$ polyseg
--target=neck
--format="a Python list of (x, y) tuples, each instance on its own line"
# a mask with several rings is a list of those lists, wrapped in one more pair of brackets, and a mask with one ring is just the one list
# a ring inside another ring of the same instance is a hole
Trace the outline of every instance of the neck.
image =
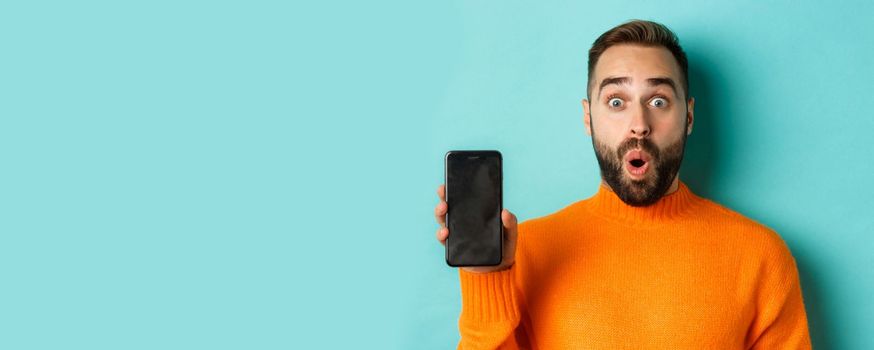
[(610, 217), (628, 222), (633, 225), (644, 225), (666, 223), (688, 216), (700, 202), (700, 198), (694, 195), (676, 176), (669, 190), (654, 204), (647, 206), (637, 207), (629, 205), (621, 200), (612, 189), (603, 180), (598, 192), (583, 205), (602, 217)]

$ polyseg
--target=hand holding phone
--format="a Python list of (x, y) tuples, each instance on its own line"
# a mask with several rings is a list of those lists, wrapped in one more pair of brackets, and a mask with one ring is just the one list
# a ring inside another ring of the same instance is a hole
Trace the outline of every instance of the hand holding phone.
[[(438, 195), (440, 201), (435, 209), (435, 217), (440, 227), (437, 232), (437, 239), (446, 249), (446, 262), (451, 266), (456, 266), (472, 272), (488, 272), (507, 269), (514, 263), (515, 249), (517, 237), (517, 219), (511, 212), (502, 208), (502, 185), (501, 154), (496, 151), (449, 151), (446, 156), (446, 184), (438, 186)], [(455, 231), (456, 236), (450, 237), (450, 227)]]

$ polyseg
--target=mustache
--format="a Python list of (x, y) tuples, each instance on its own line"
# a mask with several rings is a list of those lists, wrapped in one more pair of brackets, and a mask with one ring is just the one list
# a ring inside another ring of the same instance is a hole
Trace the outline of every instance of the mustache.
[(642, 139), (638, 138), (630, 138), (624, 141), (617, 149), (617, 159), (621, 160), (628, 151), (634, 149), (640, 149), (646, 151), (651, 156), (653, 160), (660, 160), (660, 151), (653, 141), (649, 139), (645, 138)]

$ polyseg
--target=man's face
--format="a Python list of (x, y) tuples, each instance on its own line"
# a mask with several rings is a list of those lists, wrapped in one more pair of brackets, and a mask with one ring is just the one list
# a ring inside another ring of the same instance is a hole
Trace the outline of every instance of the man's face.
[(594, 69), (591, 90), (591, 101), (583, 100), (584, 120), (587, 132), (593, 139), (593, 143), (603, 179), (621, 199), (629, 205), (642, 206), (653, 204), (676, 184), (676, 179), (682, 160), (686, 137), (692, 130), (694, 100), (686, 101), (686, 93), (683, 89), (680, 68), (670, 51), (662, 47), (646, 47), (635, 45), (616, 45), (604, 51)]

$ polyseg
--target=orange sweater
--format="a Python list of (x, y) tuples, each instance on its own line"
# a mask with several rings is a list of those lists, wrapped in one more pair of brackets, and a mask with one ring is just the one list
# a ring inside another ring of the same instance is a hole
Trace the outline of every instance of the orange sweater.
[(510, 269), (488, 273), (474, 273), (459, 269), (462, 297), (462, 311), (459, 319), (460, 349), (810, 349), (811, 345), (796, 264), (786, 244), (773, 230), (709, 200), (696, 196), (681, 181), (678, 189), (650, 207), (629, 207), (603, 184), (592, 198), (576, 202), (552, 214), (520, 223), (515, 264)]

